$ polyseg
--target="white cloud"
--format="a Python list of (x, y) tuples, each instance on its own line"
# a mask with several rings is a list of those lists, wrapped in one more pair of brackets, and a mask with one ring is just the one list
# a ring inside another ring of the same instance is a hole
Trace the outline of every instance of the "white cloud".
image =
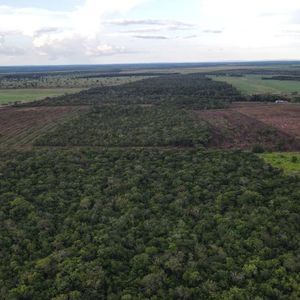
[[(37, 55), (47, 56), (51, 59), (67, 56), (88, 56), (111, 55), (126, 51), (120, 46), (108, 45), (103, 34), (103, 23), (105, 18), (113, 14), (122, 14), (127, 12), (146, 0), (112, 0), (108, 1), (90, 0), (85, 0), (81, 6), (77, 6), (73, 11), (52, 11), (43, 9), (31, 8), (18, 8), (0, 5), (0, 31), (11, 31), (18, 32), (23, 36), (31, 38), (33, 48)], [(9, 48), (4, 48), (2, 37), (0, 41), (1, 43), (0, 54), (13, 56), (26, 53), (16, 46), (11, 48), (11, 52), (9, 54)]]
[(267, 47), (282, 46), (286, 41), (275, 38), (279, 32), (283, 31), (292, 26), (295, 20), (295, 12), (300, 9), (300, 1), (290, 0), (249, 0), (245, 1), (237, 0), (228, 0), (224, 1), (216, 0), (202, 0), (199, 4), (199, 9), (203, 17), (201, 21), (207, 26), (218, 28), (225, 28), (224, 33), (215, 42), (223, 46), (250, 47), (257, 45), (259, 47)]
[(157, 25), (171, 27), (175, 26), (179, 28), (191, 28), (195, 26), (194, 24), (177, 21), (171, 20), (164, 20), (146, 19), (123, 19), (119, 20), (111, 20), (106, 22), (106, 23), (116, 25), (122, 26), (139, 25)]
[(93, 57), (109, 55), (114, 55), (127, 52), (125, 48), (123, 47), (114, 46), (106, 44), (101, 44), (95, 47), (90, 47), (86, 49), (86, 55)]
[[(25, 45), (27, 41), (26, 42), (26, 37), (19, 33), (20, 32), (7, 31), (3, 31), (1, 32), (0, 33), (0, 55), (5, 56), (13, 57), (15, 56), (19, 56), (23, 55), (27, 53), (29, 49)], [(23, 47), (18, 46), (23, 44)]]
[(132, 37), (139, 39), (145, 39), (160, 40), (166, 40), (169, 38), (165, 36), (161, 36), (145, 35), (135, 35)]
[[(14, 7), (0, 5), (0, 64), (14, 63), (14, 59), (19, 63), (46, 63), (51, 59), (58, 63), (65, 62), (72, 62), (76, 63), (87, 62), (129, 61), (198, 60), (247, 59), (282, 58), (300, 59), (299, 49), (300, 39), (300, 0), (190, 0), (186, 1), (156, 0), (81, 0), (79, 5), (68, 11), (53, 11), (45, 9)], [(170, 3), (169, 10), (160, 10), (161, 2)], [(147, 2), (145, 9), (140, 9), (130, 13), (135, 7), (142, 7)]]

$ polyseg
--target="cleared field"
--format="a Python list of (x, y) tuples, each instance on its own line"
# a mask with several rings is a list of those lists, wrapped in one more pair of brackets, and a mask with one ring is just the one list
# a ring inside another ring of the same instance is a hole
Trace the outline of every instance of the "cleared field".
[(229, 83), (235, 87), (243, 93), (248, 95), (259, 94), (290, 94), (294, 92), (300, 93), (300, 86), (299, 82), (295, 81), (282, 80), (263, 80), (261, 75), (247, 75), (243, 77), (219, 76), (209, 76), (215, 80)]
[(69, 107), (48, 107), (26, 108), (15, 108), (9, 107), (0, 109), (0, 147), (15, 146), (24, 146), (31, 145), (37, 137), (51, 129), (56, 125), (65, 121), (72, 117), (75, 117), (77, 114), (85, 112), (88, 108), (79, 106), (75, 107), (67, 106)]
[(283, 169), (285, 172), (292, 173), (300, 173), (300, 153), (293, 152), (289, 153), (280, 153), (276, 152), (278, 153), (265, 153), (260, 155), (265, 161), (275, 167)]
[(264, 150), (274, 151), (278, 150), (285, 151), (299, 150), (300, 146), (294, 137), (284, 132), (282, 132), (271, 126), (262, 122), (255, 118), (250, 117), (232, 109), (224, 109), (220, 110), (195, 111), (195, 113), (201, 121), (207, 122), (211, 132), (212, 138), (209, 146), (213, 148), (230, 149), (238, 149), (251, 150), (259, 147)]
[(250, 117), (258, 120), (292, 136), (300, 140), (300, 104), (270, 104), (266, 105), (246, 103), (238, 103), (232, 105), (231, 109), (232, 109)]
[(42, 88), (44, 89), (0, 89), (0, 105), (12, 103), (18, 101), (24, 102), (28, 102), (42, 99), (48, 97), (53, 97), (62, 95), (67, 94), (76, 93), (83, 89), (73, 88), (68, 89), (62, 88), (50, 89), (46, 89)]

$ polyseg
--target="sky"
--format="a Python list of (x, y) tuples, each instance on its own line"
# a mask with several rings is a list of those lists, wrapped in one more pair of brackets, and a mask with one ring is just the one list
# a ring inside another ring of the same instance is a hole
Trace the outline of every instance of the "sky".
[(53, 0), (49, 1), (33, 0), (0, 0), (0, 65), (32, 65), (85, 64), (140, 63), (163, 62), (206, 62), (229, 61), (275, 60), (300, 60), (300, 0), (105, 0)]

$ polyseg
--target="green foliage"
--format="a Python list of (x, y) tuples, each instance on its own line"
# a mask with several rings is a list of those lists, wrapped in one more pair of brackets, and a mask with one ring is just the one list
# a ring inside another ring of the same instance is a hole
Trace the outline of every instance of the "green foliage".
[(117, 86), (105, 86), (97, 88), (93, 88), (79, 93), (75, 95), (69, 95), (46, 100), (33, 104), (36, 105), (96, 105), (112, 103), (124, 105), (133, 104), (145, 104), (164, 105), (168, 106), (173, 105), (181, 107), (190, 107), (202, 109), (215, 108), (221, 108), (225, 107), (232, 101), (237, 100), (241, 101), (242, 97), (238, 91), (230, 85), (226, 83), (213, 81), (201, 74), (177, 75), (173, 75), (150, 78)]
[(265, 159), (266, 162), (271, 164), (272, 166), (283, 169), (285, 172), (290, 173), (300, 173), (300, 153), (292, 152), (288, 153), (288, 152), (275, 152), (271, 153), (265, 153), (260, 156)]
[(27, 102), (39, 100), (43, 99), (47, 97), (54, 97), (63, 95), (76, 93), (82, 90), (83, 89), (75, 88), (46, 88), (34, 89), (30, 88), (32, 89), (0, 89), (0, 105), (7, 104), (12, 104), (15, 102)]
[(255, 144), (252, 148), (252, 152), (257, 153), (261, 153), (265, 152), (265, 150), (263, 146), (259, 144)]
[[(300, 233), (300, 181), (297, 175), (286, 176), (282, 171), (267, 164), (253, 153), (233, 152), (204, 152), (203, 147), (207, 145), (211, 137), (206, 125), (196, 119), (189, 109), (223, 108), (232, 101), (241, 100), (241, 94), (229, 84), (211, 80), (199, 74), (182, 75), (172, 74), (111, 87), (103, 86), (95, 73), (90, 70), (91, 74), (77, 74), (73, 81), (64, 82), (64, 76), (53, 73), (48, 79), (42, 74), (16, 74), (2, 77), (1, 83), (12, 80), (17, 84), (64, 84), (96, 82), (100, 86), (75, 95), (43, 100), (31, 105), (92, 105), (90, 112), (58, 126), (37, 140), (36, 145), (44, 146), (42, 150), (32, 150), (21, 153), (1, 153), (0, 170), (0, 299), (53, 299), (57, 300), (104, 299), (293, 299), (300, 299), (300, 265), (299, 261)], [(267, 128), (254, 137), (271, 136), (276, 139), (276, 133)], [(83, 148), (53, 150), (52, 146), (88, 146)], [(294, 154), (288, 159), (292, 165), (298, 164), (298, 156)], [(119, 70), (115, 70), (111, 76), (115, 81)], [(115, 148), (105, 150), (100, 147)]]
[(204, 122), (197, 121), (187, 112), (181, 110), (169, 108), (144, 107), (134, 106), (126, 107), (112, 106), (105, 106), (101, 107), (94, 107), (91, 112), (71, 121), (59, 126), (53, 131), (39, 138), (36, 142), (37, 145), (66, 146), (168, 146), (170, 145), (175, 146), (188, 147), (200, 145), (206, 145), (209, 139), (209, 132), (207, 127)]
[[(260, 75), (252, 75), (249, 69), (245, 75), (241, 77), (231, 76), (213, 76), (214, 79), (218, 81), (225, 82), (232, 85), (244, 94), (248, 95), (263, 94), (286, 94), (290, 95), (296, 92), (300, 93), (300, 87), (298, 82), (293, 80), (266, 80)], [(274, 72), (278, 74), (275, 70)]]
[(38, 91), (44, 89), (72, 89), (76, 88), (81, 90), (85, 88), (89, 88), (93, 87), (117, 85), (132, 82), (153, 76), (153, 73), (143, 73), (135, 74), (137, 73), (126, 74), (117, 72), (113, 73), (93, 72), (79, 72), (74, 70), (73, 72), (63, 72), (59, 73), (55, 72), (53, 73), (49, 72), (45, 73), (30, 73), (8, 74), (0, 74), (0, 89), (7, 90), (17, 89), (26, 92), (26, 90), (34, 90)]
[(300, 294), (299, 234), (300, 192), (300, 182), (298, 176), (286, 176), (277, 170), (270, 167), (254, 154), (239, 152), (205, 152), (194, 150), (177, 151), (155, 150), (124, 150), (116, 149), (103, 151), (77, 150), (42, 150), (30, 152), (2, 154), (0, 185), (0, 273), (0, 299), (238, 299), (298, 299)]

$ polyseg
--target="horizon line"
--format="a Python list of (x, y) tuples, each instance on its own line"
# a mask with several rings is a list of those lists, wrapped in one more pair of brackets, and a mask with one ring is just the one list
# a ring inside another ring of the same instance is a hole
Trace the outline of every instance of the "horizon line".
[(27, 64), (21, 65), (0, 65), (0, 68), (21, 67), (60, 67), (67, 66), (65, 67), (71, 66), (69, 67), (76, 66), (121, 66), (144, 65), (155, 65), (153, 64), (167, 65), (174, 64), (172, 65), (191, 64), (227, 64), (250, 63), (289, 63), (300, 63), (300, 59), (284, 59), (272, 60), (265, 59), (261, 60), (227, 60), (221, 61), (223, 60), (217, 61), (195, 61), (187, 62), (189, 61), (173, 62), (156, 61), (152, 62), (142, 62), (120, 63), (102, 63), (96, 64), (90, 63), (85, 63), (63, 64), (31, 64), (25, 65)]

